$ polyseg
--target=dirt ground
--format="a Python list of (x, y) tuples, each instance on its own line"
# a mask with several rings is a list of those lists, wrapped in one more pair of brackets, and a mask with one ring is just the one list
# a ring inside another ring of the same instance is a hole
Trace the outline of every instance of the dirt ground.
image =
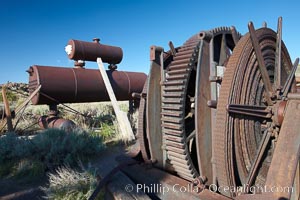
[[(0, 200), (38, 200), (43, 199), (44, 193), (39, 188), (47, 186), (48, 181), (46, 176), (43, 177), (38, 179), (25, 180), (5, 179), (0, 179)], [(92, 161), (92, 165), (98, 169), (100, 177), (103, 177), (110, 172), (110, 170), (114, 168), (118, 164), (115, 158), (126, 153), (126, 147), (122, 144), (107, 145), (107, 147), (98, 158)]]

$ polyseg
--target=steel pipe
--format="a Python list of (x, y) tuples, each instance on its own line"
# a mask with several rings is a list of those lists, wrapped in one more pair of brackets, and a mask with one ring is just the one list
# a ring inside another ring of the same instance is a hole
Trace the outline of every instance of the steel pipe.
[[(31, 93), (40, 85), (42, 86), (40, 90), (32, 99), (32, 103), (35, 105), (45, 104), (74, 103), (92, 102), (109, 101), (109, 97), (99, 70), (92, 69), (76, 68), (53, 67), (49, 66), (41, 66), (35, 65), (30, 67), (27, 71), (29, 74), (29, 92)], [(143, 73), (112, 70), (106, 70), (107, 74), (117, 99), (118, 100), (133, 100), (132, 93), (141, 93), (147, 76)]]
[(113, 64), (117, 64), (121, 62), (123, 57), (123, 52), (121, 48), (119, 47), (101, 44), (99, 43), (99, 39), (94, 39), (94, 42), (88, 42), (76, 40), (70, 40), (65, 48), (65, 50), (69, 58), (69, 59), (76, 60), (92, 61), (96, 62), (97, 58), (101, 57), (102, 61), (106, 63)]

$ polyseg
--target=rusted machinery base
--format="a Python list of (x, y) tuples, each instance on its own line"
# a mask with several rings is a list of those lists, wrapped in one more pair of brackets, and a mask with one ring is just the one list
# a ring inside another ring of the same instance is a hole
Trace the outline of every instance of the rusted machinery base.
[[(154, 199), (173, 200), (177, 199), (212, 200), (228, 200), (232, 199), (214, 192), (213, 193), (214, 187), (206, 188), (203, 190), (194, 187), (190, 182), (154, 167), (151, 164), (141, 163), (120, 168), (120, 171), (110, 177), (110, 181), (105, 186), (105, 199), (118, 199), (129, 200), (133, 199), (146, 200)], [(271, 194), (259, 194), (253, 195), (253, 194), (237, 196), (233, 199), (241, 200), (258, 199), (279, 199)], [(123, 155), (117, 158), (117, 159), (120, 164), (134, 159)]]
[[(200, 191), (192, 186), (190, 182), (189, 182), (159, 169), (155, 168), (148, 164), (142, 163), (143, 164), (138, 164), (127, 166), (121, 169), (121, 171), (115, 174), (108, 183), (105, 188), (106, 189), (105, 198), (108, 199), (120, 199), (121, 196), (123, 200), (124, 199), (157, 199), (172, 200), (176, 199), (219, 200), (228, 200), (229, 198), (210, 191), (211, 190), (205, 189), (200, 192), (196, 191)], [(117, 159), (121, 163), (132, 159), (128, 157), (122, 156)]]

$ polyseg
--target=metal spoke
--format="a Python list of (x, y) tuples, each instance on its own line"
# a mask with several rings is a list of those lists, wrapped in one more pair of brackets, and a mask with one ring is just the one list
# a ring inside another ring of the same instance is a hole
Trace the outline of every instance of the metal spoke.
[(294, 63), (293, 67), (290, 73), (288, 78), (287, 79), (282, 91), (282, 96), (287, 97), (287, 95), (293, 82), (295, 78), (295, 73), (297, 69), (299, 62), (299, 58), (297, 58)]
[(231, 28), (231, 31), (233, 40), (235, 45), (238, 43), (239, 39), (238, 34), (235, 27), (233, 26), (231, 26), (230, 30)]
[(246, 184), (248, 187), (252, 185), (254, 181), (259, 166), (262, 161), (263, 156), (267, 148), (267, 146), (271, 138), (271, 131), (270, 133), (267, 129), (264, 133), (262, 138), (256, 155), (250, 170), (248, 175)]
[(224, 64), (226, 60), (229, 55), (228, 54), (228, 50), (229, 52), (227, 45), (226, 39), (226, 35), (224, 34), (223, 33), (222, 38), (220, 50), (220, 52), (219, 65), (223, 65)]
[(281, 87), (281, 54), (282, 32), (282, 17), (279, 17), (278, 20), (277, 35), (276, 48), (276, 52), (275, 69), (276, 69), (275, 74), (275, 79), (276, 85), (278, 89)]
[(169, 41), (168, 46), (169, 44), (171, 54), (174, 56), (176, 56), (176, 52), (177, 53), (175, 48), (172, 42), (173, 41)]
[(266, 101), (267, 99), (267, 104), (271, 106), (273, 103), (271, 97), (273, 93), (273, 90), (267, 70), (266, 65), (265, 67), (264, 59), (261, 52), (259, 42), (256, 36), (255, 30), (252, 22), (249, 22), (248, 27), (252, 43), (252, 45), (254, 49), (261, 74), (261, 75), (264, 85), (266, 92), (265, 90)]
[(186, 143), (188, 143), (191, 139), (195, 138), (196, 133), (195, 129), (186, 139)]
[(227, 110), (229, 113), (246, 115), (256, 117), (267, 119), (269, 119), (272, 117), (272, 113), (270, 108), (264, 106), (248, 105), (234, 104), (230, 104), (228, 105), (227, 106)]

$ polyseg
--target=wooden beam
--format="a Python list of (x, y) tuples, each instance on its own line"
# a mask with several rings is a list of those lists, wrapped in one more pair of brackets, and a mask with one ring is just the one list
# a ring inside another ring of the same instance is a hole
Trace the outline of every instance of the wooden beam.
[(109, 80), (105, 69), (101, 58), (98, 58), (97, 61), (98, 66), (105, 85), (107, 91), (113, 107), (119, 126), (122, 135), (122, 139), (125, 141), (130, 141), (135, 139), (130, 123), (125, 112), (121, 111), (120, 109), (113, 90)]

